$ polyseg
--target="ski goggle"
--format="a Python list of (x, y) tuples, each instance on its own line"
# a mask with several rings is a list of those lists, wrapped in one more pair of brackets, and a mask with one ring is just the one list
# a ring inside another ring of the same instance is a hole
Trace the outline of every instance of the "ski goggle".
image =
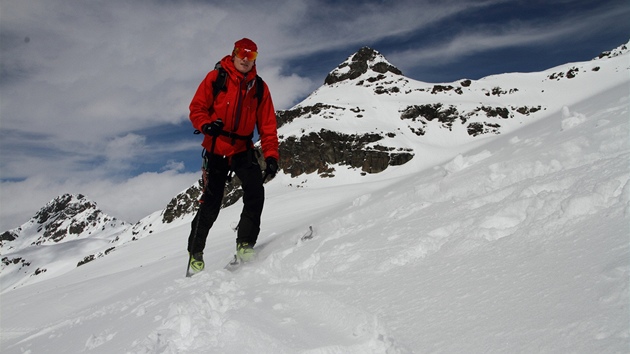
[(234, 55), (241, 59), (247, 59), (248, 61), (252, 61), (256, 60), (258, 53), (258, 52), (247, 49), (239, 48), (238, 47), (234, 49)]

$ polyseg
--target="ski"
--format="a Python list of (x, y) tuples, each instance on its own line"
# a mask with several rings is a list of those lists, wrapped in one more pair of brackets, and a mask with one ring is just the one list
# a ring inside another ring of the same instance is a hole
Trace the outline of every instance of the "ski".
[(313, 231), (313, 227), (311, 226), (309, 226), (308, 231), (299, 239), (302, 241), (308, 240), (312, 239), (314, 235)]
[(186, 276), (186, 277), (190, 277), (195, 274), (194, 273), (190, 271), (190, 265), (192, 258), (192, 254), (189, 254), (189, 258), (187, 263)]
[(186, 272), (186, 277), (189, 278), (193, 276), (202, 272), (203, 271), (194, 272), (190, 270), (190, 268), (189, 266)]
[(241, 262), (237, 255), (233, 255), (233, 257), (224, 268), (225, 269), (232, 272), (238, 269), (243, 262)]

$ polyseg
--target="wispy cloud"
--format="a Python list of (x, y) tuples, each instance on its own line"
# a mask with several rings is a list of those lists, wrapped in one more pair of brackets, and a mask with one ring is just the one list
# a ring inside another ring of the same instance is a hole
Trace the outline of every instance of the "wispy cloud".
[(426, 46), (391, 53), (387, 57), (402, 67), (425, 66), (423, 67), (442, 66), (479, 53), (493, 51), (510, 48), (547, 45), (564, 41), (574, 43), (598, 33), (591, 30), (606, 24), (613, 26), (630, 17), (630, 7), (625, 4), (613, 4), (613, 6), (594, 11), (586, 16), (582, 13), (569, 13), (563, 18), (554, 17), (528, 20), (513, 20), (497, 24), (474, 23), (446, 40)]
[(401, 36), (428, 27), (464, 12), (477, 10), (481, 8), (507, 2), (507, 0), (465, 1), (446, 0), (442, 1), (418, 0), (388, 1), (325, 1), (308, 0), (293, 2), (279, 10), (279, 17), (285, 19), (272, 29), (277, 43), (282, 43), (283, 54), (297, 56), (370, 43), (396, 36)]

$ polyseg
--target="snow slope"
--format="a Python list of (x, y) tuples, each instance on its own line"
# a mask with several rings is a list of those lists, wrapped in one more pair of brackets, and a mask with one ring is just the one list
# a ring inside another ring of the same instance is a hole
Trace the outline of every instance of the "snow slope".
[[(625, 70), (600, 75), (590, 91), (568, 84), (544, 113), (497, 136), (457, 142), (457, 148), (439, 150), (438, 140), (432, 148), (440, 158), (421, 159), (356, 180), (356, 175), (340, 168), (334, 181), (311, 175), (293, 179), (283, 175), (269, 182), (257, 261), (233, 273), (223, 270), (233, 251), (235, 235), (229, 227), (238, 220), (241, 203), (223, 210), (211, 233), (205, 253), (206, 271), (192, 278), (184, 278), (189, 218), (116, 248), (114, 252), (60, 276), (1, 293), (1, 353), (435, 353), (487, 352), (504, 353), (621, 353), (630, 350), (629, 265), (630, 206), (629, 83), (627, 54), (611, 59), (625, 64)], [(310, 224), (316, 230), (313, 240), (299, 241)]]

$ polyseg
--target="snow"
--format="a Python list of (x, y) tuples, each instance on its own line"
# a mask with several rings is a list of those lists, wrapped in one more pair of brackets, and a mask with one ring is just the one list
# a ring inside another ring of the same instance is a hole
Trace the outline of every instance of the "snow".
[[(590, 89), (568, 81), (540, 80), (560, 68), (541, 73), (489, 77), (485, 87), (519, 87), (519, 93), (510, 96), (516, 106), (531, 105), (547, 98), (547, 110), (518, 122), (498, 136), (457, 141), (446, 148), (444, 140), (425, 143), (427, 155), (381, 173), (357, 177), (357, 172), (337, 166), (335, 179), (323, 179), (313, 174), (292, 178), (282, 174), (268, 184), (257, 260), (232, 273), (223, 269), (233, 253), (235, 235), (230, 226), (239, 218), (241, 202), (223, 210), (210, 234), (205, 252), (206, 271), (185, 279), (186, 245), (191, 217), (154, 230), (150, 235), (118, 246), (111, 254), (55, 277), (1, 293), (1, 353), (425, 353), (618, 353), (630, 351), (629, 264), (630, 209), (629, 80), (627, 54), (608, 59), (570, 65), (601, 66), (597, 77), (591, 69), (580, 73)], [(284, 135), (326, 125), (315, 118), (287, 126)], [(325, 87), (315, 92), (320, 103), (333, 91)], [(315, 237), (304, 241), (299, 240), (312, 224)], [(553, 89), (555, 100), (534, 91)], [(376, 111), (387, 111), (387, 102)]]

